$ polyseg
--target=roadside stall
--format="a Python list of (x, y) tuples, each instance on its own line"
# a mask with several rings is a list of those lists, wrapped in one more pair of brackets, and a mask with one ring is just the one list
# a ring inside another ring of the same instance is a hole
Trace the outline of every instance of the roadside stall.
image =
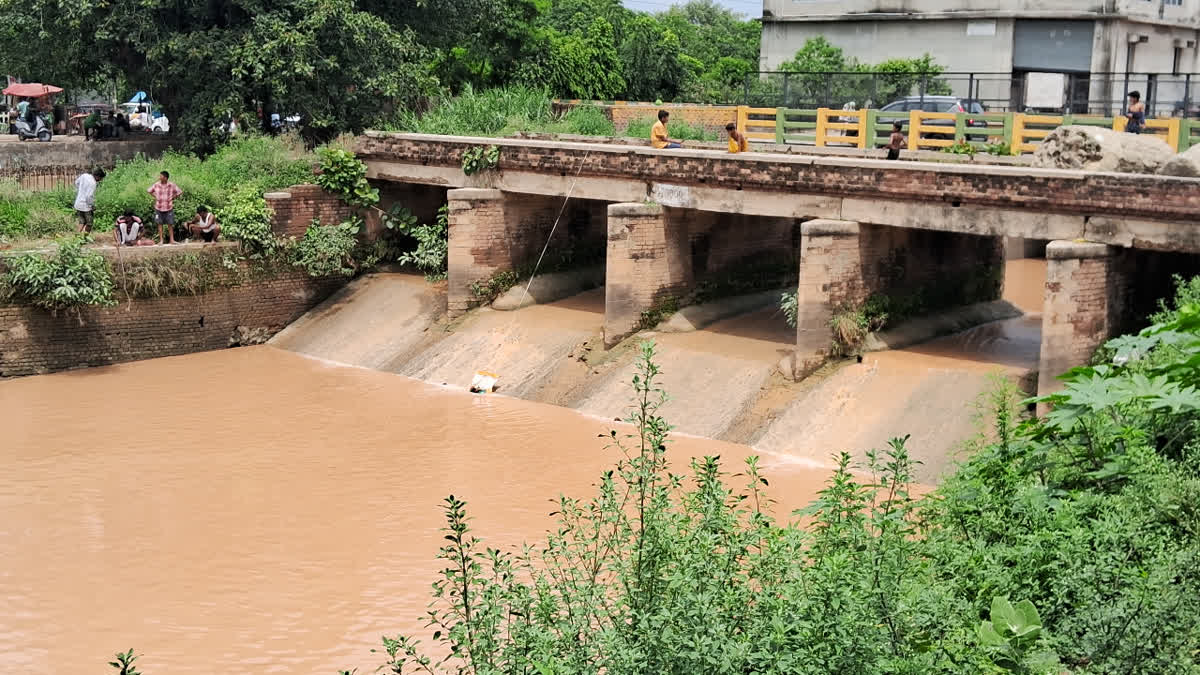
[[(62, 92), (63, 88), (41, 83), (14, 83), (3, 89), (0, 93), (9, 98), (10, 103), (9, 108), (18, 112), (16, 116), (10, 116), (12, 133), (16, 133), (20, 139), (35, 138), (47, 142), (52, 138), (53, 118), (53, 108), (52, 97)], [(32, 110), (32, 122), (27, 115), (24, 121), (20, 113)]]

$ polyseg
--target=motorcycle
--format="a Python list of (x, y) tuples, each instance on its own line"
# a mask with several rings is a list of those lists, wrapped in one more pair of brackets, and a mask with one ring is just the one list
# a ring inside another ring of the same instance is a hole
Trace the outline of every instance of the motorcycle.
[(52, 131), (46, 123), (44, 118), (40, 114), (34, 116), (34, 124), (32, 125), (23, 117), (17, 119), (13, 124), (17, 136), (20, 141), (35, 139), (42, 142), (49, 142), (52, 138)]

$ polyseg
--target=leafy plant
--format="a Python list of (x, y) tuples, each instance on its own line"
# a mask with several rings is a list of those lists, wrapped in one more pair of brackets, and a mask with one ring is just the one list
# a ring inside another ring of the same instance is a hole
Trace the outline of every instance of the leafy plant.
[(490, 303), (516, 285), (520, 280), (521, 276), (517, 270), (504, 270), (485, 280), (472, 282), (470, 288), (474, 297), (483, 304)]
[(638, 330), (652, 329), (665, 319), (677, 312), (679, 308), (679, 299), (673, 296), (667, 296), (657, 302), (650, 308), (641, 312), (638, 324)]
[(316, 183), (326, 190), (341, 197), (348, 204), (361, 207), (370, 206), (379, 201), (378, 189), (371, 187), (366, 177), (366, 165), (350, 151), (335, 147), (324, 147), (318, 150), (320, 161), (320, 172), (316, 178)]
[(789, 327), (796, 328), (797, 324), (798, 308), (798, 296), (797, 292), (783, 292), (780, 298), (780, 308)]
[(134, 663), (137, 659), (132, 648), (125, 652), (119, 652), (113, 657), (117, 660), (108, 663), (109, 665), (118, 671), (118, 675), (140, 675), (139, 671), (135, 669)]
[(499, 161), (500, 150), (498, 146), (474, 146), (465, 150), (462, 157), (462, 169), (465, 175), (471, 175), (496, 168)]
[(942, 152), (950, 154), (966, 155), (973, 159), (978, 150), (972, 143), (964, 139), (960, 139), (953, 144), (942, 149)]
[(354, 218), (336, 225), (324, 226), (315, 220), (308, 228), (303, 238), (298, 241), (293, 251), (293, 265), (304, 268), (310, 277), (343, 276), (352, 276), (359, 269), (353, 255), (357, 245), (357, 236), (362, 222)]
[(399, 252), (392, 251), (393, 259), (403, 263), (412, 264), (426, 273), (427, 279), (433, 280), (444, 277), (447, 269), (448, 253), (448, 220), (449, 210), (447, 204), (440, 207), (434, 224), (420, 224), (409, 210), (396, 204), (382, 219), (390, 241), (394, 242), (398, 234), (416, 239), (417, 244), (415, 250)]
[(280, 244), (271, 227), (271, 213), (265, 199), (255, 190), (247, 188), (236, 191), (230, 198), (226, 206), (217, 210), (216, 214), (222, 224), (222, 233), (231, 240), (239, 241), (243, 248), (253, 256), (259, 257), (272, 254), (279, 249)]
[(30, 252), (8, 259), (8, 270), (3, 279), (10, 295), (20, 302), (55, 311), (89, 305), (116, 305), (113, 295), (114, 288), (112, 272), (107, 260), (100, 253), (85, 249), (86, 236), (75, 236), (58, 241), (55, 252), (48, 254)]
[(996, 143), (989, 143), (985, 145), (984, 152), (990, 155), (997, 156), (1010, 156), (1015, 154), (1011, 145), (1003, 142)]
[(979, 627), (979, 641), (988, 651), (997, 665), (1010, 672), (1044, 672), (1057, 666), (1057, 658), (1050, 654), (1033, 654), (1032, 650), (1036, 646), (1042, 630), (1041, 620), (1036, 609), (1029, 600), (1022, 600), (1014, 607), (1006, 597), (996, 596), (992, 601), (989, 620), (982, 621)]
[(581, 105), (573, 108), (565, 115), (565, 121), (571, 133), (582, 135), (611, 137), (616, 135), (614, 124), (604, 113), (600, 108), (590, 105)]

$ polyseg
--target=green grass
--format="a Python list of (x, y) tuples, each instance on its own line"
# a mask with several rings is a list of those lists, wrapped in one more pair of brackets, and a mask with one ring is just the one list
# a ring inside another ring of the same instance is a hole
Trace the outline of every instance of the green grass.
[[(233, 141), (205, 159), (169, 151), (157, 160), (142, 156), (120, 163), (108, 172), (97, 188), (94, 228), (101, 233), (110, 230), (116, 218), (128, 209), (148, 221), (152, 214), (152, 199), (146, 192), (162, 170), (170, 172), (172, 180), (183, 190), (183, 195), (174, 202), (177, 220), (186, 220), (200, 204), (214, 209), (223, 207), (234, 191), (246, 187), (259, 193), (312, 181), (311, 168), (316, 159), (294, 139), (248, 136)], [(0, 181), (0, 243), (14, 245), (34, 240), (48, 239), (74, 230), (76, 226), (73, 210), (74, 189), (68, 186), (48, 191), (23, 190), (15, 181)]]

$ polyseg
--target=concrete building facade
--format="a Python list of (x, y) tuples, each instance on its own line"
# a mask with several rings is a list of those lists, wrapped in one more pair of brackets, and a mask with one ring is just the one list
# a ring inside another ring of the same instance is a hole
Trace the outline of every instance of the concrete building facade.
[[(1200, 0), (764, 0), (761, 70), (772, 71), (793, 57), (809, 38), (822, 36), (860, 62), (875, 63), (894, 58), (916, 58), (928, 53), (950, 72), (1011, 74), (1014, 84), (1001, 77), (986, 78), (973, 92), (981, 99), (1001, 101), (1009, 97), (1018, 106), (1021, 93), (1011, 90), (1024, 84), (1027, 73), (1057, 73), (1069, 75), (1070, 99), (1121, 101), (1126, 88), (1154, 93), (1155, 113), (1168, 115), (1176, 112), (1185, 98), (1196, 101), (1200, 87), (1192, 81), (1190, 96), (1185, 96), (1189, 75), (1200, 71)], [(948, 78), (957, 95), (968, 96), (965, 78)]]

